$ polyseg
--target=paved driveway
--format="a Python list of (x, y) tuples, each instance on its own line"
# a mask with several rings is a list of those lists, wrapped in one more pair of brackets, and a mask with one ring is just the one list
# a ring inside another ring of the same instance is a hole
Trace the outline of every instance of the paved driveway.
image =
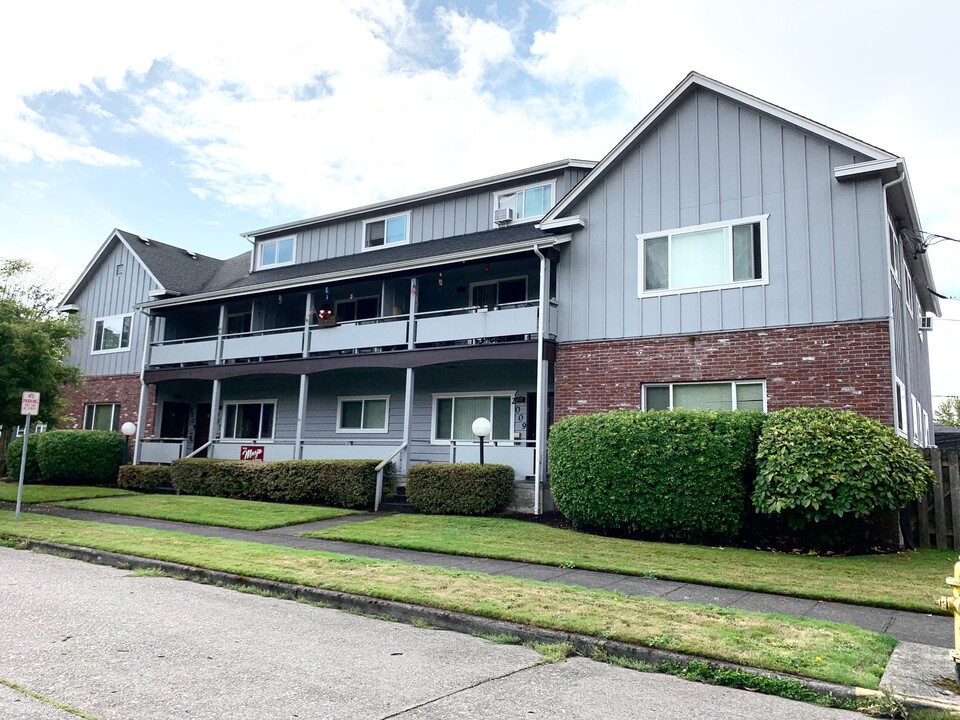
[[(856, 714), (825, 710), (780, 699), (684, 682), (675, 678), (620, 669), (579, 658), (542, 666), (535, 651), (449, 632), (424, 629), (276, 599), (157, 577), (135, 577), (127, 572), (46, 555), (0, 548), (0, 677), (104, 720), (328, 718), (733, 718), (775, 716), (779, 718), (858, 718)], [(0, 719), (69, 720), (76, 717), (0, 685)]]

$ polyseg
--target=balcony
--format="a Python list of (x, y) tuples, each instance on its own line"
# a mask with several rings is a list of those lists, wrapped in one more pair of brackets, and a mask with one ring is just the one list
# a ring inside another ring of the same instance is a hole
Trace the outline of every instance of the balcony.
[[(287, 327), (217, 336), (209, 336), (152, 342), (147, 363), (150, 368), (195, 365), (216, 365), (295, 357), (313, 357), (371, 351), (383, 351), (531, 339), (537, 337), (539, 308), (536, 300), (499, 305), (494, 308), (472, 307), (418, 313), (412, 319), (407, 315), (344, 322), (328, 327), (308, 326)], [(547, 337), (556, 337), (556, 302), (551, 302), (548, 310)]]

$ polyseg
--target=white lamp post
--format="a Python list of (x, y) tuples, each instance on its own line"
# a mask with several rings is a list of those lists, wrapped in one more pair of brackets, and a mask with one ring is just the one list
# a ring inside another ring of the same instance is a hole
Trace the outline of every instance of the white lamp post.
[(480, 445), (480, 464), (484, 464), (484, 439), (490, 435), (492, 430), (492, 426), (489, 420), (483, 417), (476, 418), (472, 425), (472, 430), (475, 435), (479, 437)]
[(125, 436), (125, 461), (129, 461), (129, 438), (137, 432), (137, 425), (134, 423), (129, 421), (122, 424), (120, 431)]

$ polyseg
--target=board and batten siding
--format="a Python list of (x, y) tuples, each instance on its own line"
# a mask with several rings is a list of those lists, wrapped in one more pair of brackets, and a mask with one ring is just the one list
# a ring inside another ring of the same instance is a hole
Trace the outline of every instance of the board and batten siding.
[[(341, 221), (332, 221), (296, 232), (296, 263), (304, 263), (363, 252), (363, 221), (410, 211), (410, 242), (415, 243), (496, 229), (493, 219), (493, 195), (498, 192), (556, 179), (556, 202), (586, 175), (586, 169), (568, 168), (561, 172), (556, 172), (529, 179), (522, 179), (410, 206), (400, 206), (392, 211), (374, 212)], [(275, 233), (271, 237), (282, 237), (284, 233)]]
[[(150, 300), (149, 292), (158, 286), (137, 258), (121, 242), (116, 242), (113, 248), (102, 257), (99, 266), (82, 288), (75, 302), (78, 306), (84, 334), (71, 342), (71, 351), (66, 362), (81, 368), (84, 376), (95, 376), (135, 374), (140, 372), (147, 320), (143, 314), (134, 310), (134, 304)], [(129, 350), (93, 354), (94, 325), (97, 318), (119, 315), (133, 313), (131, 329), (131, 346)], [(122, 274), (117, 275), (117, 266), (123, 264)]]
[[(832, 175), (835, 167), (870, 159), (703, 89), (691, 92), (564, 213), (585, 216), (587, 223), (564, 249), (557, 270), (557, 291), (560, 298), (560, 340), (565, 341), (624, 338), (835, 322), (889, 316), (886, 293), (882, 190), (878, 178), (839, 184)], [(692, 291), (638, 298), (640, 244), (637, 234), (769, 214), (767, 256), (769, 284), (759, 286)]]

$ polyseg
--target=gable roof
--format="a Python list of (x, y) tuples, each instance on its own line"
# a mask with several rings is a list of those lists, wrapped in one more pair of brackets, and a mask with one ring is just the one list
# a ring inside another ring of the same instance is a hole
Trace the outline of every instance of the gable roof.
[(586, 177), (569, 192), (547, 213), (542, 222), (547, 223), (555, 220), (581, 196), (637, 143), (639, 139), (679, 102), (693, 88), (702, 88), (812, 133), (874, 160), (887, 160), (897, 157), (882, 149), (793, 112), (695, 72), (690, 72), (682, 82), (678, 85), (645, 117), (589, 172)]

